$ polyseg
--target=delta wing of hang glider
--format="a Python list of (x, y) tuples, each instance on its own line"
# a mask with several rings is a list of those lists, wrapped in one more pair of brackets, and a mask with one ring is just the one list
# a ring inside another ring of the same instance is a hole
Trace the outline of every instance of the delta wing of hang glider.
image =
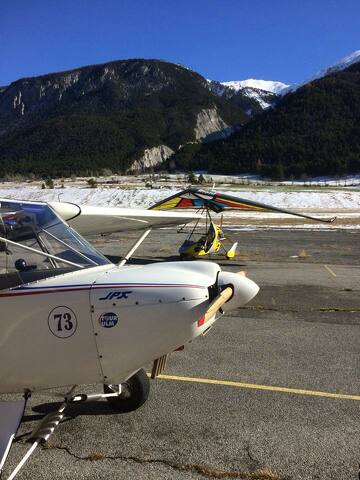
[[(197, 221), (189, 236), (179, 248), (179, 253), (182, 258), (195, 258), (218, 252), (222, 246), (226, 254), (226, 258), (232, 258), (235, 256), (238, 243), (232, 241), (230, 237), (225, 233), (221, 225), (216, 225), (213, 220), (210, 212), (221, 213), (227, 210), (252, 211), (255, 212), (274, 212), (287, 214), (318, 222), (332, 223), (337, 217), (327, 218), (322, 218), (316, 217), (290, 210), (281, 208), (219, 192), (212, 192), (194, 188), (188, 188), (162, 200), (150, 207), (150, 210), (164, 211), (170, 209), (195, 209), (199, 212), (205, 213), (206, 219), (206, 225), (205, 230), (199, 239), (194, 239), (198, 223)], [(225, 249), (223, 243), (226, 239), (230, 244), (230, 248)]]
[[(208, 331), (223, 314), (247, 303), (257, 294), (259, 287), (243, 273), (225, 272), (214, 262), (172, 262), (133, 266), (113, 264), (64, 221), (54, 207), (48, 203), (6, 200), (0, 200), (0, 303), (1, 307), (0, 330), (0, 394), (15, 394), (15, 401), (0, 401), (0, 473), (3, 467), (22, 417), (28, 396), (41, 390), (60, 386), (64, 391), (64, 401), (56, 410), (44, 417), (29, 439), (32, 443), (25, 455), (7, 478), (13, 480), (41, 442), (47, 441), (64, 418), (68, 406), (73, 403), (106, 399), (114, 410), (128, 412), (140, 407), (148, 398), (150, 381), (142, 367), (153, 362), (151, 376), (155, 377), (163, 371), (168, 355)], [(102, 393), (86, 394), (77, 393), (79, 384), (102, 384)], [(150, 211), (151, 218), (160, 218)]]

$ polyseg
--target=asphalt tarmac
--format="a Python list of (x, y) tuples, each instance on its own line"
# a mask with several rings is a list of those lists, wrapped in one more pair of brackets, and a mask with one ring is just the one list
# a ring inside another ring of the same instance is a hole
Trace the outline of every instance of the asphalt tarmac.
[[(171, 354), (164, 377), (151, 382), (150, 400), (136, 412), (119, 415), (110, 410), (106, 401), (74, 405), (45, 448), (39, 448), (19, 475), (18, 479), (166, 479), (233, 478), (307, 480), (357, 480), (360, 460), (360, 295), (360, 230), (332, 231), (282, 231), (236, 232), (231, 235), (240, 241), (239, 258), (227, 262), (221, 257), (213, 257), (225, 269), (236, 271), (243, 270), (260, 285), (261, 291), (250, 304), (220, 319), (207, 335), (186, 346), (185, 350)], [(10, 453), (2, 478), (6, 478), (29, 446), (27, 436), (42, 416), (52, 410), (58, 401), (53, 391), (34, 395), (30, 400), (16, 441)], [(137, 252), (132, 263), (174, 260), (181, 237), (173, 230), (163, 230), (151, 234)], [(124, 254), (135, 238), (136, 234), (94, 240), (95, 246), (110, 256)], [(87, 386), (81, 390), (89, 393), (101, 387)]]

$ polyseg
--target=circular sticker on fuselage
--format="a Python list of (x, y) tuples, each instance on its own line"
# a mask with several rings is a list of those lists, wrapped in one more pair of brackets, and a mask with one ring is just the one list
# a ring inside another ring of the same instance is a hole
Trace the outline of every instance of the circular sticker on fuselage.
[(115, 326), (118, 322), (118, 317), (115, 313), (111, 312), (107, 312), (102, 314), (99, 319), (99, 322), (101, 326), (107, 328), (111, 328)]
[(77, 326), (77, 319), (75, 313), (69, 308), (65, 306), (58, 306), (51, 311), (48, 318), (48, 325), (50, 330), (56, 337), (61, 338), (67, 338), (72, 336), (76, 332)]

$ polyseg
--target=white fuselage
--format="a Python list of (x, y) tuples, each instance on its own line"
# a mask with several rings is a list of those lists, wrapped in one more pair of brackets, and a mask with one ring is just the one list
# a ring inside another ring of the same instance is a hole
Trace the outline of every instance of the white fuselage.
[[(146, 230), (163, 225), (176, 224), (190, 219), (188, 215), (147, 211), (136, 214), (116, 209), (105, 210), (99, 207), (81, 207), (71, 204), (53, 204), (53, 208), (42, 202), (20, 202), (3, 199), (0, 203), (0, 392), (20, 392), (87, 383), (119, 384), (125, 381), (142, 367), (172, 351), (198, 336), (211, 326), (220, 305), (226, 310), (235, 308), (246, 303), (257, 294), (258, 288), (256, 284), (242, 275), (222, 271), (217, 264), (205, 262), (188, 262), (156, 263), (143, 266), (116, 266), (89, 245), (57, 215), (55, 211), (69, 222), (78, 221), (77, 228), (83, 232), (104, 233), (121, 231), (122, 215), (128, 214), (134, 225), (145, 225)], [(226, 300), (217, 298), (223, 290), (228, 292)]]
[[(122, 383), (141, 367), (184, 344), (201, 334), (215, 321), (215, 316), (204, 325), (199, 326), (198, 321), (209, 305), (209, 287), (216, 283), (221, 274), (219, 265), (206, 262), (175, 262), (153, 264), (139, 267), (127, 266), (119, 268), (114, 265), (98, 266), (61, 275), (0, 292), (1, 311), (0, 334), (0, 392), (32, 391), (61, 385), (92, 383)], [(232, 300), (236, 305), (245, 303), (257, 293), (258, 287), (248, 279), (238, 277), (243, 294), (239, 302)], [(227, 276), (224, 282), (230, 283)]]

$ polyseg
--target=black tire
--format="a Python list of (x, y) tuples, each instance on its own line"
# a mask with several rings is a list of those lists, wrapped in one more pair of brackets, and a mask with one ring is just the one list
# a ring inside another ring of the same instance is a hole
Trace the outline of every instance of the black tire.
[(193, 257), (190, 255), (184, 254), (180, 254), (180, 260), (185, 261), (191, 261), (195, 260), (195, 257)]
[[(106, 398), (112, 408), (122, 413), (130, 412), (135, 410), (142, 406), (148, 398), (150, 390), (150, 382), (146, 372), (142, 369), (141, 369), (122, 384), (122, 392), (120, 396)], [(113, 391), (106, 383), (104, 386), (104, 393), (113, 393)]]

